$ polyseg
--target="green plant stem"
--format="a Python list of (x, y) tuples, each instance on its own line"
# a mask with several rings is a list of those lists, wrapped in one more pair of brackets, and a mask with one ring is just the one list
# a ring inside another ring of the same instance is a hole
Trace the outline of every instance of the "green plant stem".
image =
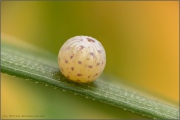
[(47, 55), (42, 52), (32, 52), (31, 50), (12, 46), (13, 45), (7, 44), (2, 44), (1, 55), (1, 72), (11, 75), (27, 79), (35, 80), (33, 81), (37, 82), (42, 83), (69, 91), (79, 95), (85, 96), (87, 98), (109, 104), (141, 115), (156, 119), (156, 118), (163, 119), (179, 119), (179, 111), (178, 109), (165, 104), (156, 100), (151, 99), (142, 95), (140, 95), (131, 91), (126, 90), (112, 84), (111, 84), (105, 80), (101, 80), (101, 78), (92, 83), (86, 84), (81, 84), (75, 83), (70, 81), (62, 75), (58, 67), (57, 63), (57, 59), (55, 55)]

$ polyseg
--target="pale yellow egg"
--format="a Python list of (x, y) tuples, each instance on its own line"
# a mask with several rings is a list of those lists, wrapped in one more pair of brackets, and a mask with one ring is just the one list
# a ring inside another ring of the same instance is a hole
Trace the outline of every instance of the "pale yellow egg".
[(106, 54), (104, 49), (102, 45), (99, 41), (94, 38), (87, 36), (75, 36), (66, 41), (61, 48), (58, 55), (58, 61), (60, 69), (63, 75), (69, 79), (75, 82), (84, 83), (92, 82), (100, 76), (104, 69), (106, 64)]

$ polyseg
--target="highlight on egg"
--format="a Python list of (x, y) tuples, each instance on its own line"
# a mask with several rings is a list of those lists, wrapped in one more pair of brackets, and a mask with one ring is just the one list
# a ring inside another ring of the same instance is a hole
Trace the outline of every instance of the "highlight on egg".
[(104, 48), (100, 42), (94, 38), (87, 36), (76, 36), (67, 40), (60, 49), (58, 56), (58, 63), (61, 71), (64, 76), (70, 80), (81, 83), (87, 83), (91, 82), (95, 80), (100, 76), (104, 69), (106, 64), (106, 54)]

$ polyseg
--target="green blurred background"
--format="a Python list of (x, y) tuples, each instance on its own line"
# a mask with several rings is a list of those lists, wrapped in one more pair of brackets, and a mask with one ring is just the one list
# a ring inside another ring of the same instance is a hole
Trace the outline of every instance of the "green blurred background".
[[(175, 106), (179, 106), (179, 1), (169, 1), (159, 2), (155, 1), (133, 2), (119, 2), (115, 1), (111, 2), (89, 1), (77, 2), (40, 2), (26, 2), (18, 1), (14, 2), (10, 1), (9, 2), (3, 1), (1, 4), (1, 31), (2, 35), (7, 34), (20, 39), (37, 47), (45, 49), (57, 55), (62, 44), (68, 39), (77, 35), (86, 35), (91, 36), (99, 40), (103, 45), (106, 51), (107, 57), (107, 62), (104, 74), (116, 77), (117, 79), (110, 79), (108, 80), (120, 85), (124, 84), (158, 99), (171, 104)], [(16, 78), (7, 75), (1, 74), (1, 117), (10, 118), (4, 115), (45, 115), (41, 118), (74, 118), (78, 119), (83, 118), (144, 118), (140, 116), (117, 108), (84, 98), (80, 96), (76, 96), (68, 92), (64, 92), (42, 85)]]

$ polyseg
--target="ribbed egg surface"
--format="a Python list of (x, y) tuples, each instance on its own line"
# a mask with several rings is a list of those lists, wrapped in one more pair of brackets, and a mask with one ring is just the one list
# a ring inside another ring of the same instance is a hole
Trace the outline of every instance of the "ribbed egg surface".
[(59, 52), (58, 59), (59, 66), (62, 73), (62, 74), (70, 80), (75, 81), (73, 82), (86, 83), (91, 82), (98, 78), (104, 70), (106, 62), (106, 54), (104, 49), (102, 45), (99, 41), (94, 38), (87, 36), (76, 36), (72, 38), (71, 38), (64, 43)]

